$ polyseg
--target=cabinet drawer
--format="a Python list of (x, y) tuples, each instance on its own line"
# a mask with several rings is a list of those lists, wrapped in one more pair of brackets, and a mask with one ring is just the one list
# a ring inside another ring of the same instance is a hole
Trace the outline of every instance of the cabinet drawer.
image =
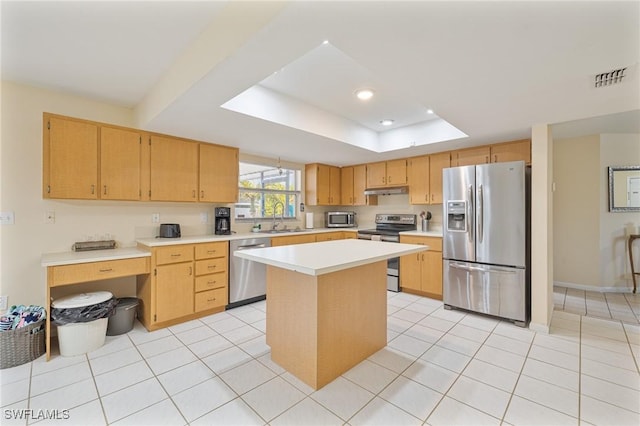
[(227, 257), (222, 257), (224, 258), (219, 258), (203, 260), (196, 261), (195, 270), (197, 276), (219, 272), (223, 272), (227, 270)]
[(150, 272), (150, 257), (104, 261), (87, 263), (57, 266), (52, 267), (53, 271), (53, 281), (51, 286), (55, 286), (76, 283), (93, 281), (142, 274), (146, 274)]
[(218, 273), (212, 274), (196, 277), (195, 282), (195, 291), (198, 292), (220, 288), (224, 287), (226, 288), (228, 284), (228, 274), (225, 272)]
[(185, 262), (193, 260), (193, 245), (186, 244), (188, 245), (178, 245), (156, 248), (156, 264), (159, 265), (163, 264), (172, 263)]
[(195, 298), (195, 311), (197, 312), (218, 307), (225, 306), (227, 303), (227, 287), (196, 293)]
[(409, 236), (400, 236), (400, 243), (428, 245), (431, 251), (442, 251), (442, 238), (436, 237)]
[(203, 259), (219, 257), (224, 257), (228, 255), (228, 242), (224, 241), (225, 242), (218, 242), (201, 244), (195, 245), (195, 259)]

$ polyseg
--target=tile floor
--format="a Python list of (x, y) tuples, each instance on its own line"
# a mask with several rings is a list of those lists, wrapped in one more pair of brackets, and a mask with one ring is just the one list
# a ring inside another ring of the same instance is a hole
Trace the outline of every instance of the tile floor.
[(265, 339), (265, 302), (260, 302), (148, 334), (139, 324), (127, 335), (108, 337), (105, 346), (87, 355), (66, 358), (58, 356), (47, 362), (40, 358), (29, 364), (0, 371), (2, 426), (28, 423), (14, 418), (20, 413), (43, 417), (43, 410), (58, 410), (58, 416), (68, 419), (55, 421), (35, 419), (27, 424), (99, 425), (225, 425), (229, 424), (256, 425), (450, 425), (454, 424), (557, 425), (640, 425), (640, 326), (555, 311), (550, 334), (542, 334), (482, 316), (443, 309), (441, 302), (405, 294), (388, 293), (388, 346), (319, 391), (314, 391), (273, 363)]
[(640, 293), (605, 293), (579, 290), (558, 286), (554, 286), (554, 309), (584, 316), (619, 320), (626, 323), (635, 324), (640, 324)]

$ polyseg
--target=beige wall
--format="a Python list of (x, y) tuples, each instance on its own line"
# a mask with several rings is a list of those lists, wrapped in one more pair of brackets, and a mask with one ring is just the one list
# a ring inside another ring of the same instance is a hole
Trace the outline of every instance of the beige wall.
[(600, 137), (596, 135), (570, 139), (554, 140), (553, 147), (554, 162), (553, 167), (554, 180), (556, 187), (553, 197), (554, 227), (554, 282), (559, 283), (579, 283), (585, 285), (598, 286), (600, 282), (600, 264), (597, 260), (600, 253), (600, 208), (600, 175), (597, 171), (600, 163)]

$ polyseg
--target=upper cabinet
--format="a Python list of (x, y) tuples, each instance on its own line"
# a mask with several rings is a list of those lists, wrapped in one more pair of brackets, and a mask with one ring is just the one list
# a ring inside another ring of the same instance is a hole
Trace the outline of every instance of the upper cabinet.
[(315, 163), (305, 165), (305, 197), (307, 205), (341, 205), (341, 171), (338, 167)]
[(399, 159), (390, 161), (367, 164), (367, 188), (376, 188), (406, 185), (407, 183), (407, 159)]
[(504, 162), (517, 161), (521, 160), (525, 162), (525, 164), (530, 165), (531, 163), (531, 141), (527, 139), (528, 140), (522, 140), (503, 143), (499, 144), (491, 145), (491, 162)]
[(429, 172), (430, 204), (443, 204), (443, 195), (442, 191), (443, 183), (443, 169), (451, 167), (451, 157), (449, 152), (442, 152), (444, 153), (433, 154), (429, 156), (429, 161), (430, 167)]
[(193, 202), (197, 201), (198, 177), (198, 144), (193, 142), (185, 141), (175, 138), (152, 135), (150, 139), (150, 200), (155, 201), (178, 201)]
[(238, 198), (238, 177), (239, 173), (238, 150), (239, 149), (202, 143), (199, 146), (199, 190), (198, 199), (202, 202), (224, 202), (229, 203), (236, 202)]
[(377, 205), (377, 196), (368, 196), (364, 195), (366, 184), (367, 169), (365, 165), (358, 165), (356, 166), (350, 166), (341, 168), (341, 205), (351, 205), (355, 206), (364, 205)]
[(451, 159), (451, 167), (482, 164), (490, 163), (490, 146), (482, 146), (478, 147), (464, 149), (452, 152)]
[(444, 153), (434, 154), (427, 156), (414, 157), (408, 159), (409, 190), (411, 204), (442, 204), (442, 169), (450, 167), (450, 152)]
[(97, 199), (99, 191), (98, 186), (98, 126), (90, 122), (45, 114), (44, 118), (43, 141), (43, 198), (69, 199)]
[(141, 154), (142, 136), (139, 132), (103, 126), (100, 130), (100, 198), (112, 200), (141, 200)]

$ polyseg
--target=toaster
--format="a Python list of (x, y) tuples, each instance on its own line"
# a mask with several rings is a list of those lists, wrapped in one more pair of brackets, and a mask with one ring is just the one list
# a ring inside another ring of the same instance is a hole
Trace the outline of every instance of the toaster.
[(180, 224), (160, 224), (159, 238), (181, 238)]

